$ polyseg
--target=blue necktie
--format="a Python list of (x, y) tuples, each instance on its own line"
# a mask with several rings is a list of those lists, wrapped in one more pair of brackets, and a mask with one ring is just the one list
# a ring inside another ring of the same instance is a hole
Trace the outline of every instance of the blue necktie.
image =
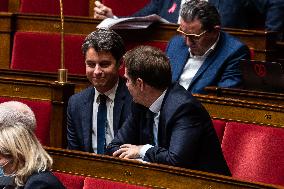
[(97, 119), (97, 154), (104, 154), (106, 144), (105, 135), (107, 120), (107, 111), (106, 102), (107, 96), (101, 94), (99, 95), (100, 103), (98, 108)]

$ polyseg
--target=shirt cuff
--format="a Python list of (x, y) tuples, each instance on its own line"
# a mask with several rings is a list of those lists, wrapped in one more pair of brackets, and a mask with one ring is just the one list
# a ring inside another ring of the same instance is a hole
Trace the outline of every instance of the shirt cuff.
[(143, 145), (139, 152), (140, 157), (143, 159), (144, 159), (144, 157), (146, 153), (146, 152), (149, 148), (154, 147), (152, 145), (148, 144), (144, 145)]

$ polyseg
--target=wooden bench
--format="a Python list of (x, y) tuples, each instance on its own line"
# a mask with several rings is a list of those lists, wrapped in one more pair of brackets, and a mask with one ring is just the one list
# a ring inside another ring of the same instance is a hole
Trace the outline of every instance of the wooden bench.
[(89, 178), (102, 179), (106, 182), (111, 182), (126, 183), (130, 185), (135, 185), (152, 188), (231, 188), (278, 188), (278, 186), (258, 183), (246, 182), (225, 176), (186, 169), (163, 165), (157, 164), (145, 164), (128, 160), (121, 159), (113, 157), (99, 155), (81, 152), (50, 148), (46, 148), (48, 152), (54, 160), (53, 171)]
[(257, 91), (253, 90), (249, 90), (233, 88), (224, 88), (218, 87), (210, 86), (205, 88), (209, 95), (213, 96), (230, 98), (235, 99), (245, 100), (250, 101), (255, 101), (260, 102), (273, 104), (280, 105), (284, 105), (284, 93), (276, 93)]
[[(17, 100), (25, 102), (29, 102), (31, 104), (35, 104), (38, 102), (44, 102), (50, 104), (51, 113), (51, 117), (40, 117), (44, 118), (50, 122), (49, 131), (43, 138), (49, 137), (48, 141), (50, 146), (59, 147), (66, 147), (66, 112), (68, 100), (71, 95), (74, 94), (74, 85), (69, 83), (63, 84), (56, 82), (32, 81), (26, 81), (14, 79), (8, 79), (0, 78), (0, 85), (1, 97), (2, 101)], [(38, 127), (42, 127), (39, 124)], [(37, 112), (34, 113), (37, 115)], [(41, 128), (46, 129), (47, 128)]]

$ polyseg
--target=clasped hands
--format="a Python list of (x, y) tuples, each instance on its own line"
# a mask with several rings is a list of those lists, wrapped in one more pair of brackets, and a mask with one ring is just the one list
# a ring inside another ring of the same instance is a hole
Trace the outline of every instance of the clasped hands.
[(141, 158), (139, 153), (141, 148), (142, 148), (143, 145), (136, 145), (128, 144), (124, 144), (120, 146), (120, 149), (119, 149), (113, 153), (113, 156), (120, 157), (118, 158), (131, 159), (136, 159)]

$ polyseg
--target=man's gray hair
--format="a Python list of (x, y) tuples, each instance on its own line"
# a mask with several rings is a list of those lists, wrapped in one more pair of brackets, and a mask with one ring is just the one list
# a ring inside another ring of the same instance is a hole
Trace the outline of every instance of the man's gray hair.
[(200, 21), (202, 25), (202, 29), (204, 30), (211, 31), (215, 28), (214, 27), (221, 24), (220, 17), (218, 11), (215, 6), (206, 1), (202, 0), (189, 0), (191, 1), (186, 1), (182, 6), (180, 11), (180, 15), (183, 20), (187, 22), (190, 22), (196, 19)]
[(0, 103), (0, 126), (10, 125), (14, 125), (18, 123), (21, 123), (27, 127), (27, 128), (32, 130), (33, 131), (35, 130), (36, 124), (36, 119), (34, 114), (32, 110), (26, 104), (16, 101), (6, 101), (8, 102)]

